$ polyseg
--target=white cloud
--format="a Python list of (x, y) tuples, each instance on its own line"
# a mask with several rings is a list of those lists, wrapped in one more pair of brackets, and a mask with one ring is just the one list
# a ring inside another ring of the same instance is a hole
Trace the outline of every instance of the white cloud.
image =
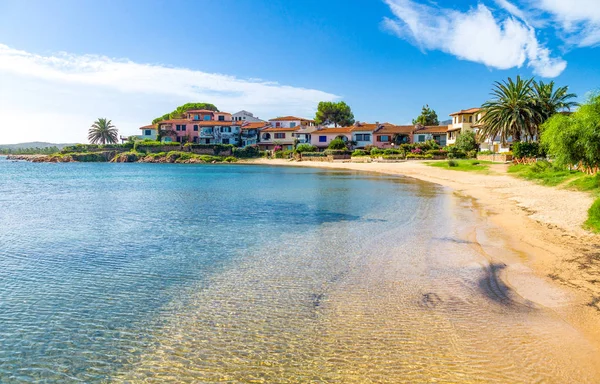
[(597, 0), (531, 0), (531, 6), (540, 10), (550, 13), (554, 21), (558, 23), (561, 30), (565, 35), (565, 40), (570, 44), (582, 47), (593, 46), (600, 44), (600, 2)]
[(87, 129), (96, 118), (105, 116), (112, 119), (123, 134), (139, 133), (138, 127), (149, 123), (155, 117), (171, 111), (178, 105), (188, 102), (211, 102), (223, 110), (233, 112), (243, 109), (249, 110), (266, 119), (281, 115), (295, 114), (309, 116), (315, 113), (317, 102), (338, 99), (336, 95), (318, 90), (295, 87), (262, 80), (240, 79), (233, 76), (209, 73), (185, 68), (176, 68), (155, 64), (144, 64), (94, 55), (74, 55), (65, 53), (43, 56), (17, 50), (0, 43), (0, 119), (3, 123), (0, 127), (0, 143), (37, 140), (79, 142), (86, 141)]
[(557, 77), (566, 67), (566, 62), (560, 58), (551, 57), (551, 52), (537, 41), (535, 29), (522, 19), (525, 15), (517, 7), (505, 0), (497, 0), (498, 4), (512, 15), (499, 20), (495, 17), (490, 9), (483, 4), (464, 12), (421, 4), (408, 0), (384, 0), (397, 19), (384, 18), (384, 26), (398, 36), (409, 41), (425, 50), (440, 50), (456, 56), (461, 59), (481, 63), (493, 68), (504, 69), (523, 66), (526, 62), (536, 74), (545, 77)]

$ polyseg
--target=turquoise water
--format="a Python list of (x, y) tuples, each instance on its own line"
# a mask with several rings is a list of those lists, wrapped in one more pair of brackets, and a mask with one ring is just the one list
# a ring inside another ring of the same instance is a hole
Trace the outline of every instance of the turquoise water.
[(583, 374), (577, 365), (567, 368), (560, 357), (536, 356), (536, 351), (555, 347), (552, 334), (567, 333), (577, 349), (591, 348), (551, 313), (514, 304), (508, 291), (490, 279), (490, 266), (462, 234), (480, 223), (470, 203), (456, 198), (441, 187), (408, 179), (337, 171), (234, 165), (103, 164), (38, 164), (0, 160), (0, 382), (140, 382), (145, 380), (203, 382), (369, 382), (465, 378), (504, 382), (524, 377), (533, 380), (563, 379)]

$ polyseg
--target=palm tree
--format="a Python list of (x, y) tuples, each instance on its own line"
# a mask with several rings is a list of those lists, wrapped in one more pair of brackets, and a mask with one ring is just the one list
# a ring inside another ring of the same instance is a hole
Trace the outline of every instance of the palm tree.
[(574, 107), (575, 107), (579, 104), (569, 100), (577, 97), (572, 93), (568, 93), (568, 87), (566, 86), (558, 88), (554, 91), (554, 80), (547, 84), (542, 81), (538, 82), (534, 82), (531, 96), (534, 102), (542, 120), (539, 123), (540, 125), (556, 113), (562, 111), (566, 110), (570, 111)]
[(112, 144), (117, 143), (118, 139), (118, 130), (112, 125), (111, 120), (107, 120), (106, 118), (99, 118), (91, 127), (88, 132), (88, 138), (92, 144)]
[(539, 114), (531, 97), (533, 80), (534, 79), (524, 80), (518, 75), (515, 82), (510, 77), (507, 81), (495, 82), (492, 94), (495, 98), (482, 104), (483, 114), (481, 120), (483, 126), (480, 132), (482, 137), (488, 137), (492, 138), (499, 137), (504, 144), (511, 136), (515, 142), (520, 141), (523, 136), (528, 140), (533, 139), (537, 134), (537, 129), (540, 119)]

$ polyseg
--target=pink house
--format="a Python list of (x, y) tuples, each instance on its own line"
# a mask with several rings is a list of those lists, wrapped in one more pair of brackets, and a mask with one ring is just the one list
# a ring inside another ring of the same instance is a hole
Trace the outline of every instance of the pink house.
[(328, 147), (331, 141), (339, 137), (344, 141), (347, 142), (352, 140), (352, 127), (339, 127), (335, 128), (325, 128), (312, 132), (311, 137), (311, 144), (321, 149), (324, 149)]
[(185, 118), (164, 120), (157, 123), (161, 130), (170, 132), (165, 138), (166, 141), (175, 141), (183, 143), (188, 142), (206, 144), (237, 144), (239, 140), (241, 122), (233, 122), (232, 115), (226, 112), (217, 112), (209, 110), (188, 110), (185, 114)]

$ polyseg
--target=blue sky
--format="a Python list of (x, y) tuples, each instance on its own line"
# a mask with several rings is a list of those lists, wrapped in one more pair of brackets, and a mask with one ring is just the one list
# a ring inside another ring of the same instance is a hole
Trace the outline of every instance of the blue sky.
[(59, 142), (85, 141), (88, 128), (97, 117), (110, 117), (124, 135), (138, 133), (138, 127), (188, 101), (208, 101), (229, 112), (246, 109), (265, 119), (288, 114), (312, 117), (319, 100), (343, 100), (351, 106), (358, 121), (408, 123), (419, 113), (422, 104), (430, 104), (443, 120), (453, 111), (479, 105), (488, 98), (492, 82), (519, 75), (552, 79), (581, 96), (599, 87), (600, 0), (538, 0), (424, 1), (410, 0), (298, 1), (268, 0), (154, 1), (0, 0), (0, 117), (6, 126), (19, 126), (19, 130), (0, 128), (0, 143), (39, 140)]

